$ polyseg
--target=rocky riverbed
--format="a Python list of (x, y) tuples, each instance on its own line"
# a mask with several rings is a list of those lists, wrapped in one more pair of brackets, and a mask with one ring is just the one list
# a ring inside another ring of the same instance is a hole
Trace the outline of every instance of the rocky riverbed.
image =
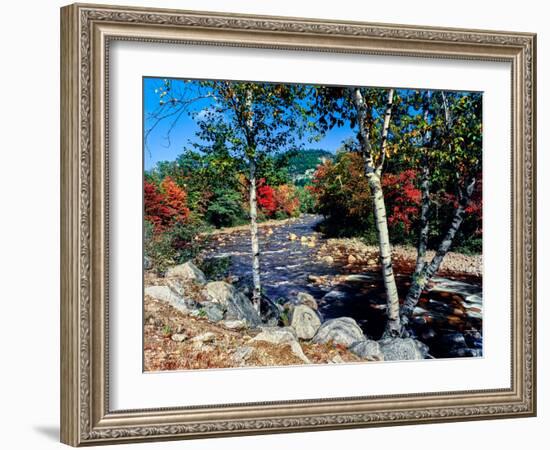
[(265, 366), (278, 366), (308, 364), (327, 364), (382, 360), (384, 356), (378, 344), (372, 342), (368, 348), (349, 349), (353, 345), (369, 343), (353, 319), (348, 318), (321, 324), (314, 300), (305, 293), (296, 304), (281, 305), (277, 319), (259, 315), (251, 306), (250, 300), (227, 281), (207, 281), (202, 272), (190, 262), (169, 269), (165, 277), (158, 277), (151, 273), (146, 274), (144, 313), (144, 370), (149, 371)]
[[(303, 364), (482, 356), (482, 327), (483, 309), (481, 256), (468, 256), (455, 253), (448, 254), (441, 271), (421, 297), (411, 322), (414, 339), (382, 340), (385, 318), (385, 295), (379, 267), (377, 249), (356, 239), (326, 239), (314, 229), (320, 218), (315, 216), (304, 216), (294, 220), (268, 223), (260, 228), (260, 243), (262, 250), (262, 285), (266, 295), (260, 316), (252, 307), (246, 287), (250, 285), (250, 243), (247, 227), (223, 231), (212, 236), (210, 247), (200, 256), (206, 259), (230, 259), (229, 277), (209, 281), (203, 273), (190, 263), (171, 268), (163, 278), (147, 271), (145, 283), (145, 370), (170, 370), (196, 368)], [(395, 247), (393, 251), (395, 273), (400, 299), (406, 295), (416, 255), (413, 248)]]

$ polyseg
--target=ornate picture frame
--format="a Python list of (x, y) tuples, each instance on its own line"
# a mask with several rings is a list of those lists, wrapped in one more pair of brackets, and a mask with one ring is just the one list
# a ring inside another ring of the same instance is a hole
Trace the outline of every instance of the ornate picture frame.
[[(535, 171), (536, 129), (536, 35), (528, 33), (422, 27), (265, 16), (75, 4), (61, 8), (61, 420), (61, 441), (72, 446), (269, 433), (309, 431), (361, 427), (534, 416), (536, 412), (536, 279), (536, 175)], [(284, 401), (116, 411), (109, 407), (109, 259), (108, 220), (109, 152), (108, 69), (111, 43), (117, 40), (164, 43), (199, 43), (207, 45), (431, 58), (506, 62), (511, 65), (511, 153), (512, 157), (511, 192), (512, 277), (510, 387), (467, 391), (412, 393), (378, 396)]]

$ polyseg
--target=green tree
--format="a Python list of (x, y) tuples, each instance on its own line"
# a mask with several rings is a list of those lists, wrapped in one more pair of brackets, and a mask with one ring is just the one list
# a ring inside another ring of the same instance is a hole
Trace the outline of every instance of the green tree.
[(336, 126), (343, 126), (347, 121), (357, 133), (357, 143), (356, 148), (363, 161), (363, 169), (370, 188), (373, 205), (373, 211), (379, 247), (379, 254), (382, 270), (382, 275), (386, 292), (387, 314), (386, 334), (392, 336), (400, 334), (401, 330), (398, 294), (392, 264), (386, 209), (382, 185), (382, 178), (385, 160), (389, 150), (390, 124), (394, 107), (395, 89), (389, 89), (351, 87), (318, 87), (316, 91), (316, 101), (314, 109), (319, 116), (319, 127), (321, 131), (325, 131)]
[[(200, 94), (185, 89), (178, 89), (179, 95), (174, 95), (173, 80), (166, 80), (165, 88), (160, 90), (161, 100), (159, 118), (178, 118), (179, 109), (193, 104), (192, 96), (203, 99), (208, 97), (209, 101), (205, 106), (202, 102), (195, 103), (195, 108), (191, 111), (200, 129), (198, 133), (200, 150), (210, 149), (216, 156), (215, 163), (222, 165), (230, 165), (233, 169), (237, 167), (245, 167), (249, 200), (249, 211), (252, 255), (253, 303), (259, 311), (261, 299), (260, 254), (257, 223), (258, 212), (257, 201), (257, 184), (262, 162), (266, 161), (269, 155), (297, 146), (296, 137), (301, 138), (305, 126), (306, 112), (299, 102), (305, 97), (306, 89), (303, 85), (218, 81), (204, 81), (200, 83)], [(212, 151), (223, 147), (225, 153)]]
[[(404, 132), (400, 144), (402, 157), (411, 165), (420, 167), (420, 186), (422, 197), (416, 265), (411, 285), (401, 309), (401, 320), (406, 325), (424, 288), (439, 269), (444, 258), (450, 249), (463, 222), (480, 175), (482, 154), (482, 98), (480, 93), (468, 93), (437, 91), (417, 91), (409, 94), (409, 100), (416, 112), (410, 115), (404, 127)], [(456, 200), (452, 208), (450, 220), (438, 233), (442, 237), (436, 248), (436, 253), (430, 261), (426, 261), (426, 252), (428, 245), (430, 216), (433, 208), (432, 193), (434, 187), (453, 193)]]

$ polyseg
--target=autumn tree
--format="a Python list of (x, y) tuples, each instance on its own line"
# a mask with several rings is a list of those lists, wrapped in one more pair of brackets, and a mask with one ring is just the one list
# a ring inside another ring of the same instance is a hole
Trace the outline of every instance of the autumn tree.
[(145, 181), (144, 186), (144, 205), (145, 219), (153, 224), (156, 231), (163, 231), (179, 223), (185, 222), (189, 215), (189, 211), (186, 201), (187, 197), (185, 191), (178, 186), (170, 177), (166, 177), (160, 183), (159, 187), (152, 183)]
[[(468, 93), (437, 91), (417, 91), (410, 94), (408, 100), (416, 114), (411, 114), (404, 128), (400, 151), (409, 163), (420, 168), (421, 209), (420, 214), (416, 264), (411, 285), (401, 309), (401, 321), (406, 325), (422, 292), (439, 269), (455, 238), (467, 214), (480, 213), (479, 209), (471, 202), (480, 175), (482, 150), (482, 98), (480, 93)], [(453, 212), (446, 229), (438, 230), (442, 237), (431, 260), (426, 260), (426, 252), (428, 244), (430, 218), (432, 214), (434, 187), (442, 187), (445, 192), (451, 191)]]
[(392, 265), (391, 248), (388, 229), (388, 222), (382, 182), (385, 159), (389, 152), (390, 125), (394, 106), (395, 89), (366, 88), (360, 87), (317, 87), (316, 92), (316, 98), (314, 110), (319, 116), (319, 127), (321, 131), (325, 131), (336, 126), (344, 126), (347, 122), (357, 134), (357, 141), (355, 149), (362, 158), (364, 175), (369, 185), (373, 208), (373, 212), (376, 228), (382, 274), (386, 295), (387, 316), (386, 335), (395, 336), (401, 334), (399, 299)]
[(202, 81), (198, 90), (185, 89), (186, 81), (179, 81), (178, 95), (172, 85), (176, 81), (166, 80), (164, 88), (160, 89), (160, 109), (157, 113), (152, 126), (157, 125), (157, 120), (173, 120), (172, 130), (185, 110), (192, 115), (200, 129), (197, 135), (202, 149), (222, 144), (226, 152), (226, 157), (221, 156), (216, 160), (220, 164), (232, 164), (236, 161), (245, 167), (248, 193), (252, 259), (252, 298), (256, 309), (260, 310), (261, 294), (260, 263), (260, 253), (257, 222), (258, 210), (257, 188), (259, 165), (265, 156), (280, 151), (287, 150), (297, 144), (296, 139), (301, 137), (306, 110), (299, 104), (305, 93), (305, 87), (299, 85), (219, 81)]

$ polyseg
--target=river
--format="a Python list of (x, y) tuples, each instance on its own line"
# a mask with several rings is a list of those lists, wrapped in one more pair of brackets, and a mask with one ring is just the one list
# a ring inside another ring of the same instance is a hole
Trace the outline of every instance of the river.
[[(275, 301), (295, 298), (298, 292), (308, 292), (316, 298), (323, 320), (345, 316), (354, 318), (369, 338), (379, 339), (384, 329), (385, 299), (383, 284), (378, 271), (360, 271), (337, 260), (330, 262), (316, 256), (320, 247), (325, 241), (323, 235), (314, 231), (321, 217), (313, 215), (304, 215), (299, 218), (275, 225), (260, 227), (261, 271), (262, 287), (269, 298)], [(480, 279), (473, 277), (448, 278), (434, 277), (431, 289), (423, 295), (414, 313), (412, 321), (412, 329), (416, 336), (430, 348), (430, 355), (437, 358), (482, 356), (482, 288)], [(216, 235), (206, 253), (206, 257), (231, 257), (230, 273), (242, 286), (250, 284), (250, 237), (247, 229)], [(410, 283), (410, 274), (396, 270), (396, 280), (400, 298), (404, 298)], [(289, 239), (292, 235), (296, 236), (295, 240)], [(303, 236), (309, 240), (300, 241)]]

